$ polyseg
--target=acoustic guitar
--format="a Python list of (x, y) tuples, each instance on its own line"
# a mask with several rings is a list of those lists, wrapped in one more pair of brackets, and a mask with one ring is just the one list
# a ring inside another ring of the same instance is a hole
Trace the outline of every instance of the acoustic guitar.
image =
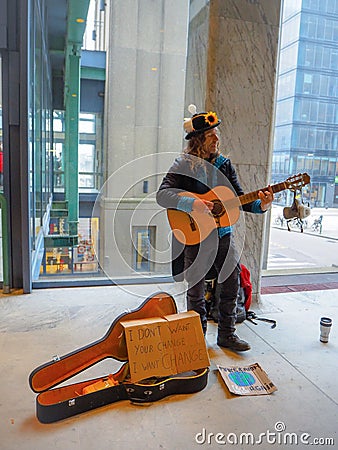
[[(268, 187), (245, 194), (236, 197), (232, 190), (225, 186), (217, 186), (204, 194), (198, 194), (184, 191), (179, 193), (178, 196), (197, 198), (210, 201), (214, 204), (213, 209), (208, 213), (204, 213), (193, 211), (188, 213), (175, 209), (168, 209), (167, 212), (169, 223), (174, 235), (178, 241), (186, 245), (193, 245), (201, 242), (208, 237), (215, 228), (231, 226), (238, 221), (240, 214), (240, 206), (259, 199), (258, 192), (268, 190)], [(306, 173), (290, 176), (284, 181), (271, 186), (273, 193), (276, 193), (288, 189), (295, 191), (310, 183), (310, 176)]]

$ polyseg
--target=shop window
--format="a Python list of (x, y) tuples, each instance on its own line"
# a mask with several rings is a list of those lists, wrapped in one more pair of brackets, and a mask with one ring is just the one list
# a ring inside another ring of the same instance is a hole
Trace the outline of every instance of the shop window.
[[(96, 252), (98, 247), (99, 220), (96, 216), (91, 218), (80, 218), (78, 228), (78, 244), (75, 246), (60, 247), (58, 246), (46, 248), (40, 271), (40, 274), (49, 276), (54, 275), (64, 275), (78, 273), (97, 273), (99, 269), (98, 266), (98, 256)], [(49, 235), (54, 236), (57, 242), (58, 236), (66, 236), (68, 233), (68, 224), (65, 218), (51, 218), (49, 228)]]
[(151, 251), (154, 247), (155, 235), (155, 226), (149, 227), (133, 227), (133, 267), (135, 271), (142, 272), (150, 272), (153, 268), (153, 262), (151, 256)]

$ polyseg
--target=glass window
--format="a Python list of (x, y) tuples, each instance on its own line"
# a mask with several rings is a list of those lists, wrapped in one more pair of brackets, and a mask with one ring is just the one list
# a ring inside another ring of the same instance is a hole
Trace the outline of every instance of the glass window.
[(325, 118), (326, 110), (325, 103), (321, 102), (319, 103), (318, 114), (318, 121), (323, 123), (325, 122)]
[(317, 95), (318, 95), (319, 91), (320, 82), (321, 76), (318, 74), (313, 74), (312, 90), (311, 93)]
[(304, 166), (304, 170), (307, 172), (311, 172), (312, 170), (313, 159), (313, 155), (312, 154), (305, 156)]
[(29, 125), (28, 134), (30, 157), (30, 184), (29, 188), (31, 197), (30, 208), (31, 244), (33, 250), (37, 250), (32, 255), (33, 258), (38, 258), (41, 253), (41, 246), (43, 231), (43, 227), (48, 210), (51, 198), (52, 182), (51, 177), (53, 156), (51, 151), (51, 113), (52, 101), (51, 94), (52, 90), (48, 61), (45, 55), (46, 42), (45, 41), (46, 36), (41, 26), (41, 16), (39, 11), (35, 9), (34, 18), (35, 26), (30, 27), (30, 37), (32, 44), (29, 50), (29, 59), (32, 63), (29, 69), (29, 82), (28, 127)]
[(309, 65), (313, 65), (318, 68), (322, 67), (323, 61), (323, 55), (324, 49), (321, 47), (312, 45), (308, 48), (311, 48), (312, 53), (314, 56), (314, 61), (309, 62)]
[(319, 149), (323, 149), (324, 135), (324, 131), (322, 130), (316, 130), (316, 148)]
[(338, 38), (338, 21), (335, 21), (333, 25), (333, 35), (332, 40), (335, 42), (337, 42)]
[(296, 67), (297, 65), (298, 43), (295, 43), (284, 49), (280, 56), (280, 73), (283, 73), (287, 71)]
[(297, 14), (297, 15), (288, 21), (284, 23), (283, 28), (282, 26), (281, 47), (283, 48), (290, 43), (294, 41), (298, 40), (299, 36), (300, 26), (300, 14)]
[(324, 75), (321, 75), (320, 80), (320, 95), (322, 96), (326, 96), (327, 94), (328, 87), (329, 77)]
[[(315, 147), (315, 131), (314, 131), (311, 129), (310, 129), (308, 134), (308, 138), (307, 147), (311, 149), (314, 149)], [(304, 146), (306, 147), (306, 143)]]
[(299, 56), (300, 56), (299, 60), (299, 64), (308, 67), (312, 67), (313, 65), (314, 55), (314, 51), (313, 46), (309, 44), (305, 44), (300, 48), (300, 52)]
[[(49, 247), (45, 249), (43, 260), (40, 270), (40, 274), (49, 276), (60, 275), (65, 275), (75, 273), (98, 273), (98, 263), (95, 250), (97, 247), (99, 228), (99, 220), (96, 216), (91, 218), (79, 218), (78, 229), (78, 245), (74, 247)], [(67, 223), (65, 219), (59, 218), (50, 218), (49, 235), (59, 235), (68, 233)]]
[(284, 98), (294, 95), (295, 89), (296, 71), (292, 71), (287, 73), (280, 76), (278, 82), (278, 92), (277, 96), (278, 100)]
[(307, 146), (308, 138), (308, 129), (303, 127), (301, 129), (300, 127), (299, 137), (298, 146), (301, 147), (305, 147)]
[(330, 103), (327, 103), (326, 106), (326, 122), (329, 123), (334, 123), (334, 104)]
[(338, 49), (331, 49), (330, 52), (330, 68), (337, 71), (338, 67)]
[[(338, 95), (338, 77), (336, 77), (332, 76), (328, 77), (329, 82), (328, 83), (328, 91), (327, 95), (331, 97), (337, 97)], [(338, 20), (337, 23), (338, 25)]]
[(334, 23), (332, 20), (326, 19), (324, 22), (324, 39), (332, 41), (333, 39), (333, 33)]
[(318, 17), (317, 15), (317, 28), (315, 36), (312, 37), (318, 40), (319, 39), (321, 39), (321, 41), (324, 37), (325, 23), (325, 19), (322, 17)]
[(80, 143), (79, 146), (78, 161), (79, 161), (78, 165), (79, 175), (79, 187), (88, 188), (94, 188), (94, 182), (95, 160), (95, 145), (93, 144)]
[(318, 10), (319, 8), (320, 1), (318, 0), (310, 0), (309, 3), (309, 8), (311, 9)]
[(338, 1), (336, 0), (329, 0), (327, 3), (327, 7), (326, 11), (329, 13), (338, 13)]
[(303, 14), (302, 17), (302, 21), (300, 29), (300, 33), (302, 37), (315, 38), (317, 34), (318, 18), (318, 17), (311, 15), (307, 14)]
[[(53, 122), (54, 130), (54, 131), (59, 132), (60, 132), (64, 131), (63, 127), (63, 123), (60, 119), (56, 118), (55, 117)], [(55, 115), (55, 112), (54, 113)]]
[(320, 171), (320, 158), (317, 157), (313, 159), (313, 175), (319, 175)]
[(306, 99), (302, 99), (300, 100), (296, 100), (295, 103), (295, 119), (303, 121), (310, 121), (310, 117), (311, 101)]
[(304, 172), (305, 162), (305, 157), (301, 155), (298, 155), (297, 160), (297, 167), (296, 171), (299, 172)]
[(3, 133), (2, 108), (2, 62), (1, 53), (0, 55), (0, 189), (2, 192), (3, 188)]
[(312, 74), (304, 73), (304, 80), (303, 89), (303, 93), (308, 94), (309, 94), (312, 92), (312, 88), (313, 76)]
[(295, 173), (296, 171), (297, 161), (297, 157), (296, 155), (292, 155), (290, 161), (290, 173)]
[[(79, 116), (79, 126), (80, 140), (78, 153), (79, 167), (79, 189), (100, 189), (102, 182), (102, 150), (101, 123), (102, 119), (100, 114), (87, 113), (81, 112)], [(65, 124), (64, 111), (54, 111), (53, 116), (54, 146), (53, 150), (54, 162), (54, 187), (59, 191), (64, 189), (64, 160)]]
[(327, 1), (331, 2), (330, 1), (332, 0), (323, 0), (319, 2), (319, 10), (323, 12), (326, 12), (327, 10)]
[[(330, 68), (331, 58), (331, 49), (326, 47), (323, 48), (322, 66), (324, 68)], [(317, 51), (319, 51), (319, 47), (317, 47)], [(319, 65), (318, 63), (318, 67), (322, 67)]]
[(310, 121), (316, 122), (317, 121), (318, 111), (318, 105), (317, 101), (311, 101), (310, 104)]
[(324, 148), (327, 150), (329, 150), (333, 148), (333, 143), (332, 141), (333, 135), (331, 131), (325, 131), (324, 136)]
[(289, 172), (290, 161), (290, 157), (289, 154), (284, 154), (284, 168), (283, 172), (286, 174), (290, 173)]
[(284, 20), (285, 20), (289, 17), (300, 11), (302, 6), (302, 0), (284, 0), (283, 19)]
[(336, 173), (335, 171), (336, 169), (336, 160), (335, 158), (331, 158), (329, 159), (328, 170), (328, 176), (330, 177), (334, 177)]
[(321, 160), (320, 175), (325, 176), (327, 175), (328, 169), (328, 158), (322, 158)]
[(151, 256), (151, 249), (154, 248), (155, 238), (155, 232), (156, 228), (154, 225), (149, 227), (133, 227), (133, 238), (134, 270), (141, 272), (148, 272), (152, 270), (153, 260)]
[(278, 102), (276, 109), (276, 125), (284, 124), (285, 123), (289, 123), (292, 121), (293, 113), (293, 99), (287, 99), (289, 100), (285, 100)]
[(94, 114), (90, 114), (80, 113), (79, 120), (80, 118), (79, 125), (79, 133), (87, 133), (91, 134), (95, 133), (95, 116)]
[(288, 148), (289, 149), (291, 145), (291, 134), (292, 128), (289, 126), (284, 126), (280, 127), (277, 127), (275, 131), (274, 142), (274, 147), (276, 150), (279, 149), (284, 149)]

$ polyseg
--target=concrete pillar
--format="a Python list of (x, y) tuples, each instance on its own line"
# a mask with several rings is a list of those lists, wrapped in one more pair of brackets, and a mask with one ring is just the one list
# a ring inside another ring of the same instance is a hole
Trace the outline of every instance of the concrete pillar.
[[(154, 195), (162, 178), (164, 170), (168, 169), (169, 163), (164, 155), (167, 151), (181, 153), (183, 132), (185, 74), (186, 64), (189, 0), (112, 0), (109, 4), (109, 40), (107, 48), (107, 62), (105, 104), (105, 144), (107, 167), (107, 182), (103, 190), (104, 201), (101, 205), (101, 251), (103, 268), (115, 275), (129, 275), (133, 273), (132, 236), (132, 226), (147, 226), (160, 208), (156, 203)], [(115, 245), (111, 236), (113, 223), (119, 224), (114, 231)], [(158, 232), (157, 242), (161, 237)]]
[[(191, 7), (185, 104), (196, 103), (199, 109), (215, 110), (223, 122), (219, 128), (221, 136), (223, 153), (229, 156), (234, 164), (244, 191), (249, 192), (265, 187), (269, 183), (274, 119), (274, 106), (281, 4), (281, 0), (218, 0), (202, 1), (192, 0)], [(268, 236), (266, 225), (267, 215), (241, 214), (245, 217), (236, 229), (235, 233), (239, 248), (245, 242), (241, 260), (249, 268), (252, 277), (254, 300), (259, 300), (261, 269), (264, 243)], [(197, 9), (198, 4), (203, 7)]]

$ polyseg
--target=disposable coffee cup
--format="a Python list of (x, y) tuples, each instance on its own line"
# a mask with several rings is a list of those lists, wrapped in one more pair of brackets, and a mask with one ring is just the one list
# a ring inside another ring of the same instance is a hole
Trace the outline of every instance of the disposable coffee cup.
[(322, 317), (320, 320), (320, 341), (324, 343), (327, 343), (329, 339), (329, 334), (331, 329), (332, 323), (332, 319), (327, 317)]

